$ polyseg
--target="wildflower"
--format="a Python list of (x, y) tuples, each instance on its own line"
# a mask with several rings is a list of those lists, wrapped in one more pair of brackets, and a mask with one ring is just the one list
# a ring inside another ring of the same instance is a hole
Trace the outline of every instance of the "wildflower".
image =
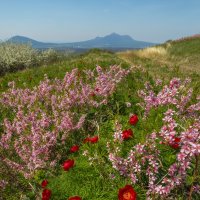
[(130, 129), (126, 130), (125, 129), (122, 133), (122, 136), (123, 140), (126, 140), (132, 137), (133, 137), (133, 131)]
[(93, 136), (95, 137), (89, 137), (91, 138), (88, 137), (84, 139), (83, 143), (88, 143), (86, 142), (94, 143), (98, 142), (99, 137), (97, 136)]
[(48, 185), (48, 181), (47, 180), (43, 180), (41, 184), (42, 188), (44, 188)]
[(84, 143), (90, 142), (90, 138), (88, 137), (84, 139), (83, 142)]
[(162, 80), (161, 79), (157, 79), (155, 84), (157, 85), (155, 86), (161, 86), (162, 84)]
[(86, 151), (83, 151), (83, 155), (86, 156), (89, 154), (88, 150), (84, 150)]
[(132, 187), (131, 185), (126, 185), (124, 188), (120, 188), (118, 194), (118, 200), (136, 200), (136, 193)]
[(73, 196), (75, 197), (69, 197), (69, 200), (82, 200), (82, 198), (78, 196)]
[(128, 108), (131, 107), (131, 103), (129, 102), (125, 102), (125, 103)]
[(177, 143), (170, 144), (171, 147), (175, 149), (178, 149), (179, 148), (179, 144), (178, 143)]
[(194, 185), (193, 187), (193, 191), (196, 193), (200, 194), (200, 185)]
[(63, 163), (63, 167), (64, 171), (67, 171), (74, 166), (74, 160), (69, 159), (67, 160)]
[(51, 190), (47, 189), (44, 189), (42, 193), (42, 200), (49, 200), (51, 196), (51, 192), (52, 194)]
[(79, 150), (79, 146), (77, 145), (75, 145), (70, 148), (70, 152), (73, 153), (77, 152)]
[(90, 142), (93, 143), (99, 142), (98, 141), (99, 137), (97, 136), (93, 136), (95, 137), (90, 138)]
[(4, 190), (6, 187), (8, 183), (8, 182), (4, 180), (0, 180), (0, 190)]
[(180, 147), (180, 143), (181, 139), (178, 137), (173, 137), (173, 142), (171, 143), (170, 144), (171, 147), (175, 149), (178, 149)]
[(178, 137), (174, 137), (174, 142), (176, 143), (180, 143), (181, 139)]
[(129, 123), (132, 125), (136, 125), (138, 121), (138, 116), (135, 114), (131, 116), (129, 120)]
[(96, 93), (92, 92), (91, 91), (90, 96), (94, 97), (96, 95), (94, 94)]

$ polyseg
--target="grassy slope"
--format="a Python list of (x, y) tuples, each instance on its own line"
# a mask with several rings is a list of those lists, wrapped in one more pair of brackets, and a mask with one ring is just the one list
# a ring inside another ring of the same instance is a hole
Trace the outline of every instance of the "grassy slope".
[(116, 65), (128, 66), (126, 62), (123, 60), (119, 58), (114, 54), (105, 51), (95, 50), (91, 50), (91, 51), (85, 54), (76, 56), (73, 56), (64, 61), (58, 62), (54, 64), (41, 66), (42, 67), (38, 67), (22, 70), (24, 71), (19, 71), (15, 73), (8, 73), (4, 76), (0, 78), (0, 92), (1, 92), (5, 91), (8, 87), (8, 82), (13, 81), (15, 81), (17, 87), (33, 87), (39, 83), (44, 77), (44, 74), (48, 74), (46, 75), (51, 79), (55, 78), (55, 77), (59, 78), (63, 78), (66, 72), (74, 68), (85, 69), (91, 68), (92, 69), (97, 65), (99, 65), (103, 67), (109, 67), (107, 66), (118, 64)]
[[(40, 81), (43, 80), (45, 73), (50, 79), (57, 78), (63, 78), (66, 72), (76, 67), (82, 70), (90, 68), (94, 69), (96, 65), (100, 65), (102, 67), (108, 67), (115, 64), (120, 65), (124, 67), (128, 67), (129, 65), (121, 59), (114, 54), (108, 52), (93, 50), (88, 53), (81, 55), (75, 56), (65, 61), (59, 62), (51, 65), (28, 69), (14, 73), (8, 73), (4, 76), (0, 78), (0, 93), (6, 91), (8, 87), (8, 83), (11, 81), (15, 81), (17, 86), (21, 88), (27, 87), (31, 88), (39, 84)], [(98, 177), (99, 175), (96, 170), (95, 170), (90, 166), (88, 164), (84, 158), (79, 158), (77, 162), (76, 161), (77, 168), (71, 172), (67, 174), (62, 172), (62, 170), (59, 171), (57, 177), (58, 178), (54, 177), (55, 180), (51, 182), (57, 185), (51, 185), (56, 188), (53, 199), (66, 199), (65, 196), (70, 194), (70, 191), (74, 192), (79, 191), (83, 181), (85, 181), (81, 191), (86, 194), (90, 196), (93, 192), (95, 187), (95, 193), (102, 196), (102, 200), (105, 199), (101, 188), (97, 188), (102, 184), (104, 180), (99, 178), (98, 182), (94, 177)], [(0, 199), (2, 198), (8, 200), (17, 200), (21, 195), (21, 191), (27, 191), (27, 187), (28, 183), (20, 176), (21, 180), (15, 187), (11, 188), (8, 187), (6, 192), (3, 197), (0, 194)], [(79, 136), (74, 138), (69, 142), (69, 146), (66, 149), (75, 142), (79, 143), (81, 138)], [(8, 116), (0, 108), (0, 124), (4, 118)], [(35, 199), (34, 196), (30, 191), (29, 196), (31, 199)], [(79, 171), (80, 172), (78, 177), (74, 175)], [(90, 172), (86, 175), (87, 170)], [(110, 188), (105, 185), (104, 187)], [(66, 150), (66, 156), (68, 153)], [(74, 183), (78, 183), (75, 185)]]
[[(24, 87), (24, 81), (27, 87), (32, 87), (38, 84), (46, 74), (51, 78), (62, 78), (68, 70), (77, 67), (80, 69), (89, 68), (93, 68), (98, 64), (103, 67), (115, 64), (120, 64), (126, 67), (131, 64), (139, 64), (143, 66), (146, 71), (137, 70), (133, 73), (129, 75), (127, 79), (122, 82), (118, 88), (116, 93), (110, 98), (110, 103), (107, 107), (103, 107), (101, 115), (104, 116), (99, 120), (100, 130), (98, 133), (100, 136), (100, 140), (97, 144), (91, 145), (86, 144), (81, 146), (80, 151), (73, 155), (69, 155), (68, 151), (71, 145), (75, 143), (81, 143), (80, 135), (76, 135), (70, 140), (68, 145), (66, 148), (66, 158), (74, 158), (76, 161), (76, 166), (68, 172), (63, 172), (63, 170), (59, 168), (55, 177), (48, 174), (47, 178), (50, 182), (49, 187), (53, 190), (53, 195), (52, 199), (59, 200), (64, 200), (73, 195), (78, 195), (82, 196), (84, 200), (90, 199), (95, 200), (112, 200), (117, 199), (118, 188), (123, 187), (127, 182), (124, 178), (120, 177), (109, 165), (102, 160), (96, 161), (102, 164), (93, 166), (89, 165), (87, 160), (82, 154), (84, 150), (88, 150), (92, 152), (98, 152), (105, 159), (107, 155), (105, 147), (107, 140), (112, 137), (113, 131), (113, 121), (117, 118), (123, 122), (124, 126), (123, 128), (129, 128), (128, 119), (129, 113), (137, 113), (141, 117), (140, 115), (142, 111), (136, 104), (140, 101), (137, 95), (137, 90), (141, 89), (145, 81), (149, 81), (152, 82), (152, 75), (156, 77), (163, 78), (166, 82), (172, 77), (176, 76), (184, 78), (188, 75), (175, 68), (158, 62), (157, 58), (153, 59), (136, 57), (134, 53), (127, 56), (125, 52), (117, 55), (99, 51), (93, 51), (82, 56), (72, 58), (61, 63), (57, 63), (49, 66), (43, 66), (38, 68), (25, 70), (15, 73), (8, 74), (0, 79), (0, 92), (7, 90), (7, 83), (14, 80), (19, 87)], [(135, 136), (134, 140), (127, 141), (124, 148), (129, 149), (136, 143), (142, 140), (146, 134), (151, 132), (155, 129), (159, 129), (160, 123), (155, 128), (155, 123), (147, 123), (145, 121), (142, 125), (140, 122), (134, 130)], [(10, 190), (8, 189), (5, 199), (19, 199), (19, 195), (17, 188)], [(193, 82), (195, 89), (195, 93), (199, 93), (198, 84), (199, 74), (192, 74)], [(135, 189), (139, 194), (138, 199), (146, 199), (142, 194), (143, 188), (136, 188)], [(161, 122), (156, 112), (148, 120)], [(107, 172), (112, 173), (116, 175), (116, 179), (113, 181), (109, 178)], [(130, 109), (125, 106), (126, 101), (131, 102), (133, 106)], [(41, 179), (46, 176), (36, 177), (39, 185)], [(176, 58), (181, 57), (181, 52), (174, 54)], [(171, 44), (177, 49), (180, 44)], [(93, 132), (89, 132), (89, 134), (93, 135), (97, 134), (97, 131)], [(30, 191), (29, 195), (34, 199)], [(92, 115), (93, 111), (88, 113)]]
[[(184, 72), (186, 71), (191, 73), (194, 72), (200, 73), (200, 36), (196, 36), (198, 37), (193, 37), (187, 38), (180, 40), (168, 42), (162, 45), (158, 46), (163, 51), (153, 54), (146, 53), (141, 54), (141, 51), (133, 51), (123, 52), (119, 53), (119, 56), (134, 64), (142, 64), (142, 65), (147, 67), (150, 71), (154, 72), (159, 71), (157, 73), (161, 72), (162, 74), (165, 69), (165, 68), (169, 68), (173, 70), (175, 68), (180, 68), (181, 71)], [(146, 51), (147, 53), (146, 49), (142, 51)], [(164, 55), (163, 52), (164, 51), (165, 51)]]
[[(68, 146), (66, 146), (66, 158), (63, 159), (74, 158), (76, 161), (76, 167), (68, 172), (63, 172), (62, 168), (59, 168), (56, 175), (52, 177), (48, 175), (47, 177), (50, 183), (49, 186), (53, 191), (53, 195), (52, 199), (59, 200), (63, 200), (72, 195), (79, 195), (86, 199), (101, 200), (110, 199), (116, 199), (119, 188), (124, 186), (127, 182), (114, 171), (109, 164), (104, 163), (95, 167), (88, 164), (88, 160), (81, 154), (86, 149), (98, 152), (105, 158), (107, 157), (107, 152), (105, 148), (108, 139), (112, 138), (113, 130), (113, 122), (116, 117), (126, 122), (128, 121), (129, 112), (137, 112), (136, 106), (129, 108), (125, 107), (125, 102), (130, 102), (134, 105), (140, 101), (136, 96), (137, 90), (142, 87), (144, 82), (151, 79), (148, 73), (144, 73), (136, 69), (135, 73), (129, 75), (127, 80), (121, 83), (117, 91), (110, 99), (110, 103), (106, 106), (102, 107), (97, 120), (100, 126), (100, 141), (92, 146), (85, 145), (81, 146), (80, 151), (74, 155), (70, 155), (68, 151), (71, 145), (81, 143), (85, 133), (80, 132), (70, 140)], [(18, 87), (33, 87), (41, 81), (46, 73), (51, 79), (56, 77), (60, 78), (64, 77), (65, 73), (75, 67), (80, 69), (93, 68), (97, 65), (104, 67), (116, 64), (122, 65), (124, 67), (128, 67), (129, 65), (115, 54), (99, 51), (91, 51), (90, 53), (80, 56), (72, 58), (61, 63), (20, 71), (16, 73), (9, 73), (0, 79), (0, 92), (6, 91), (8, 82), (15, 81)], [(8, 188), (4, 198), (9, 200), (19, 199), (20, 193), (19, 188)], [(108, 177), (108, 172), (116, 174), (116, 178), (114, 182)], [(6, 113), (0, 113), (0, 122), (6, 115)], [(22, 185), (28, 185), (22, 177), (20, 184)], [(88, 111), (88, 115), (92, 117), (95, 110)], [(38, 175), (36, 177), (39, 185), (42, 176)], [(29, 197), (34, 200), (34, 194), (29, 191)], [(87, 132), (87, 134), (95, 135), (98, 132)], [(129, 142), (129, 146), (131, 147), (133, 143)], [(148, 131), (148, 127), (144, 129)]]
[(192, 85), (196, 93), (200, 94), (200, 37), (199, 35), (192, 37), (185, 38), (175, 41), (168, 42), (162, 45), (155, 47), (155, 48), (152, 54), (152, 48), (148, 48), (143, 50), (137, 50), (122, 52), (118, 53), (118, 56), (123, 59), (130, 64), (134, 65), (139, 66), (144, 70), (148, 72), (151, 76), (155, 78), (159, 78), (166, 81), (176, 76), (177, 77), (185, 78), (190, 77), (192, 80)]

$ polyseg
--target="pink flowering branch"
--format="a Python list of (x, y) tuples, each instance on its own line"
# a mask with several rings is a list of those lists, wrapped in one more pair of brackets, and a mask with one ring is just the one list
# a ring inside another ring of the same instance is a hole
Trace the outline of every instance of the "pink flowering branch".
[[(142, 144), (140, 143), (132, 147), (126, 158), (120, 156), (121, 148), (123, 141), (121, 140), (122, 134), (121, 125), (117, 122), (116, 124), (113, 141), (108, 142), (107, 147), (109, 155), (109, 160), (111, 161), (113, 168), (119, 172), (122, 175), (130, 179), (133, 184), (137, 184), (141, 186), (145, 184), (148, 189), (147, 192), (147, 199), (156, 198), (165, 198), (173, 196), (172, 191), (185, 183), (189, 170), (193, 172), (193, 178), (194, 180), (190, 187), (190, 191), (187, 198), (191, 200), (193, 191), (197, 188), (194, 184), (197, 179), (197, 175), (199, 172), (198, 162), (200, 154), (200, 133), (199, 102), (191, 105), (192, 89), (188, 89), (186, 86), (190, 80), (181, 83), (180, 79), (175, 78), (170, 81), (170, 84), (163, 87), (160, 92), (156, 93), (154, 91), (154, 87), (147, 82), (145, 86), (146, 90), (140, 91), (139, 94), (145, 101), (142, 105), (145, 109), (145, 116), (148, 117), (151, 109), (156, 109), (161, 106), (167, 108), (167, 112), (163, 112), (164, 116), (162, 120), (163, 124), (159, 131), (146, 136), (146, 140)], [(165, 160), (162, 156), (162, 149), (159, 148), (159, 145), (163, 145), (169, 148), (175, 149), (173, 154), (176, 156), (174, 162), (168, 167), (164, 164)], [(146, 177), (147, 183), (141, 182), (140, 176)], [(156, 85), (161, 86), (162, 81), (157, 81)], [(197, 101), (199, 101), (200, 97), (197, 97)], [(195, 163), (195, 167), (193, 167), (193, 163)]]
[(31, 178), (37, 170), (55, 166), (60, 158), (60, 154), (54, 150), (59, 146), (65, 145), (67, 139), (71, 133), (83, 127), (88, 110), (92, 107), (99, 107), (104, 104), (107, 104), (108, 98), (114, 91), (117, 85), (130, 71), (117, 66), (112, 66), (104, 71), (99, 65), (95, 71), (85, 71), (84, 77), (80, 76), (78, 69), (74, 69), (70, 72), (67, 72), (65, 76), (61, 81), (60, 79), (50, 80), (46, 75), (39, 85), (30, 90), (29, 88), (21, 89), (16, 87), (14, 82), (9, 83), (9, 89), (0, 95), (0, 105), (6, 109), (13, 109), (13, 120), (5, 118), (3, 122), (3, 132), (0, 138), (0, 149), (3, 153), (4, 158), (3, 161), (6, 165), (21, 173), (27, 178)]
[(185, 81), (182, 81), (178, 78), (173, 78), (168, 85), (163, 86), (162, 90), (158, 92), (159, 93), (154, 92), (154, 87), (148, 83), (145, 84), (145, 89), (138, 92), (139, 96), (144, 100), (144, 103), (141, 103), (142, 107), (144, 107), (145, 111), (145, 116), (147, 116), (149, 112), (152, 108), (156, 108), (160, 106), (176, 106), (177, 110), (180, 114), (184, 114), (185, 111), (188, 115), (193, 116), (193, 115), (197, 116), (196, 113), (200, 108), (200, 103), (195, 104), (190, 106), (191, 107), (186, 108), (191, 99), (193, 91), (191, 88), (188, 88), (189, 82), (190, 84), (190, 79), (186, 79)]

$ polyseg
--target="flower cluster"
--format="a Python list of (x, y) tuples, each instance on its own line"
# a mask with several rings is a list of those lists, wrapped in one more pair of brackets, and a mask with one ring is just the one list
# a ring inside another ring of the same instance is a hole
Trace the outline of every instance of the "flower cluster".
[[(186, 89), (185, 84), (189, 82), (187, 80), (182, 86), (180, 80), (175, 78), (171, 80), (169, 86), (165, 86), (157, 95), (153, 92), (153, 87), (146, 83), (146, 88), (150, 93), (140, 92), (144, 98), (145, 116), (150, 112), (151, 108), (163, 107), (163, 123), (159, 131), (155, 131), (151, 134), (147, 134), (144, 142), (136, 144), (128, 153), (126, 158), (122, 157), (121, 153), (123, 142), (123, 138), (128, 135), (132, 136), (131, 131), (127, 130), (123, 131), (121, 135), (120, 132), (122, 126), (117, 122), (115, 127), (114, 140), (109, 142), (107, 146), (109, 154), (109, 160), (111, 161), (113, 168), (117, 170), (121, 175), (129, 179), (134, 184), (142, 185), (148, 188), (146, 193), (147, 199), (156, 198), (169, 197), (173, 196), (172, 192), (182, 186), (186, 187), (185, 183), (187, 178), (192, 175), (192, 182), (187, 195), (190, 197), (197, 187), (192, 185), (198, 184), (198, 176), (200, 153), (200, 136), (199, 101), (195, 104), (191, 105), (189, 101), (191, 98), (191, 88), (188, 92), (186, 91), (187, 95), (183, 95), (182, 91)], [(166, 149), (173, 157), (170, 164), (162, 156)], [(130, 124), (139, 119), (133, 116), (129, 120)], [(162, 82), (159, 81), (159, 87)]]
[[(180, 114), (187, 112), (187, 113), (191, 115), (193, 114), (194, 116), (194, 111), (198, 111), (200, 108), (200, 103), (195, 104), (190, 106), (191, 107), (186, 108), (192, 96), (193, 90), (190, 88), (188, 88), (189, 84), (191, 80), (189, 79), (184, 80), (186, 81), (182, 81), (178, 78), (173, 78), (168, 85), (163, 86), (163, 88), (158, 93), (154, 92), (155, 89), (155, 92), (157, 88), (156, 89), (151, 85), (147, 82), (145, 85), (145, 89), (138, 92), (139, 96), (143, 98), (144, 102), (145, 103), (141, 103), (145, 110), (145, 116), (147, 116), (152, 107), (153, 108), (157, 108), (158, 106), (175, 105), (177, 109)], [(160, 82), (158, 79), (155, 83)], [(160, 87), (160, 83), (159, 85), (157, 87)]]
[(59, 59), (59, 55), (55, 50), (51, 49), (46, 50), (42, 51), (38, 51), (35, 49), (30, 46), (32, 45), (23, 44), (19, 44), (8, 42), (3, 42), (5, 43), (0, 43), (0, 74), (4, 74), (6, 72), (11, 71), (11, 72), (25, 68), (29, 67), (33, 67), (37, 65), (45, 64), (49, 63), (54, 62)]
[[(44, 80), (40, 82), (40, 84), (32, 89), (25, 88), (25, 89), (16, 88), (14, 81), (10, 83), (8, 91), (1, 94), (0, 99), (1, 106), (9, 110), (13, 110), (13, 120), (5, 118), (3, 122), (3, 132), (0, 136), (0, 149), (4, 157), (2, 161), (14, 170), (22, 173), (27, 178), (31, 178), (34, 174), (36, 170), (55, 166), (60, 157), (60, 156), (55, 150), (57, 145), (65, 145), (65, 144), (70, 133), (81, 128), (83, 126), (87, 112), (89, 107), (98, 107), (107, 103), (107, 99), (114, 91), (117, 84), (130, 72), (118, 66), (112, 66), (108, 69), (104, 70), (98, 65), (95, 72), (95, 70), (91, 73), (86, 71), (85, 76), (81, 77), (78, 69), (74, 69), (70, 72), (67, 72), (63, 80), (56, 79), (54, 80), (50, 80), (45, 76)], [(89, 142), (95, 143), (98, 138), (90, 138)]]

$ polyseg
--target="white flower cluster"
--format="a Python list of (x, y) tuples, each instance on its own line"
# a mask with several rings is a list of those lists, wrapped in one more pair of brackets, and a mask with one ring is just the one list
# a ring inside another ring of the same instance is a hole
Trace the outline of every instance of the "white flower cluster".
[(7, 42), (3, 43), (0, 43), (0, 74), (2, 74), (9, 71), (14, 71), (25, 68), (38, 65), (40, 64), (47, 63), (55, 61), (58, 57), (58, 53), (54, 50), (50, 49), (40, 52), (37, 50), (32, 48), (31, 45), (23, 44), (18, 44)]

